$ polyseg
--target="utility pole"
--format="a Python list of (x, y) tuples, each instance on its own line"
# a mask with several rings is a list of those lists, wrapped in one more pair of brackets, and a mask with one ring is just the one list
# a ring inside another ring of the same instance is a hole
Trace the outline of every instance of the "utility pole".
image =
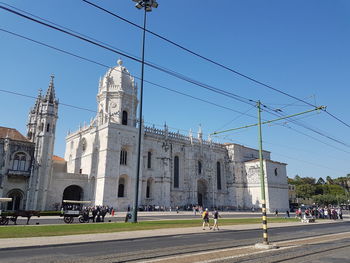
[(261, 122), (261, 102), (259, 101), (257, 102), (258, 114), (258, 123), (244, 126), (242, 127), (234, 128), (222, 131), (215, 132), (209, 135), (214, 135), (231, 131), (247, 128), (251, 127), (258, 126), (258, 134), (259, 154), (260, 170), (259, 170), (261, 189), (261, 200), (262, 210), (263, 232), (263, 241), (262, 245), (266, 247), (267, 245), (269, 248), (267, 225), (266, 205), (265, 186), (265, 177), (264, 172), (263, 161), (262, 134), (262, 130), (261, 128), (262, 124), (266, 124), (280, 120), (289, 118), (297, 116), (315, 111), (320, 110), (324, 110), (326, 106), (321, 106), (310, 110), (299, 113), (294, 114), (267, 121)]
[(261, 194), (262, 213), (263, 229), (263, 243), (264, 245), (268, 245), (268, 239), (267, 224), (266, 205), (265, 184), (265, 180), (263, 163), (262, 142), (261, 118), (261, 102), (259, 101), (257, 102), (258, 114), (258, 132), (259, 152), (260, 173)]

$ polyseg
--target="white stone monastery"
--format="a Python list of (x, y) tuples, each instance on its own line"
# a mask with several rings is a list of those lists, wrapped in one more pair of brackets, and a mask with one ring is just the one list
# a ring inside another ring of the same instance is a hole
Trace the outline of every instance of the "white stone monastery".
[[(109, 205), (121, 211), (132, 205), (135, 191), (138, 133), (137, 106), (137, 84), (119, 59), (117, 66), (108, 70), (99, 83), (97, 98), (98, 115), (88, 125), (67, 135), (64, 159), (53, 155), (56, 123), (58, 118), (58, 101), (55, 96), (54, 80), (52, 76), (46, 96), (39, 94), (34, 107), (30, 110), (26, 138), (14, 129), (0, 127), (0, 197), (13, 197), (13, 202), (3, 205), (2, 209), (13, 210), (17, 209), (48, 210), (58, 209), (63, 199), (91, 200), (93, 205)], [(165, 124), (164, 129), (142, 126), (141, 165), (139, 191), (139, 206), (182, 207), (192, 205), (201, 205), (205, 207), (218, 207), (234, 209), (248, 209), (261, 207), (258, 150), (232, 143), (222, 144), (203, 139), (200, 128), (196, 137), (192, 136), (192, 132), (187, 136), (169, 131)], [(270, 160), (270, 152), (263, 151), (267, 208), (271, 211), (284, 211), (289, 209), (286, 164)]]

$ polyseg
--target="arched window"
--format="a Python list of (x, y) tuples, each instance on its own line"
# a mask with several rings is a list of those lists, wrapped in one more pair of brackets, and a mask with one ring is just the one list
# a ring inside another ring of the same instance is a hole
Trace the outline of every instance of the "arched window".
[(127, 111), (123, 111), (122, 114), (122, 125), (127, 125), (128, 119), (128, 115)]
[(221, 190), (221, 166), (220, 162), (217, 162), (217, 189), (220, 190)]
[(202, 165), (201, 161), (198, 161), (198, 174), (200, 175), (202, 172)]
[(127, 165), (127, 151), (124, 149), (122, 149), (120, 155), (120, 164), (123, 165)]
[(175, 156), (174, 161), (174, 188), (179, 188), (179, 157), (177, 156)]
[(87, 145), (86, 139), (84, 137), (81, 142), (82, 148), (83, 153), (86, 149)]
[(28, 132), (27, 137), (30, 141), (32, 138), (32, 132)]
[(146, 198), (151, 198), (151, 190), (152, 180), (150, 177), (147, 181), (146, 194)]
[(279, 175), (278, 174), (278, 169), (276, 167), (274, 171), (275, 176)]
[(104, 122), (103, 116), (103, 112), (104, 111), (100, 110), (99, 115), (99, 124), (103, 124)]
[(49, 132), (50, 130), (50, 125), (51, 124), (47, 123), (46, 130), (46, 132)]
[(40, 131), (43, 131), (44, 125), (42, 122), (40, 125)]
[(21, 171), (25, 171), (26, 167), (26, 155), (23, 153), (18, 153), (14, 156), (13, 165), (12, 169), (15, 170)]
[(12, 198), (12, 201), (7, 203), (7, 210), (11, 210), (9, 211), (24, 209), (21, 207), (22, 205), (23, 194), (22, 191), (15, 189), (9, 192), (7, 196), (10, 198)]
[(124, 178), (120, 178), (119, 180), (118, 189), (118, 197), (124, 197), (125, 195), (124, 191), (125, 189), (125, 180)]
[(152, 164), (151, 162), (152, 160), (152, 152), (150, 151), (148, 152), (147, 161), (147, 168), (150, 169)]

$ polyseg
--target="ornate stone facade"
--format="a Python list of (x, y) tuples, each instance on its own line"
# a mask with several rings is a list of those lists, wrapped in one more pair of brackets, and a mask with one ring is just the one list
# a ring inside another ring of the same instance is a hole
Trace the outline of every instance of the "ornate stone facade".
[[(28, 189), (27, 208), (44, 209), (54, 209), (64, 199), (91, 200), (94, 205), (110, 205), (122, 211), (134, 203), (138, 136), (137, 107), (137, 86), (132, 76), (119, 60), (117, 66), (108, 70), (104, 77), (100, 80), (97, 97), (97, 116), (87, 125), (74, 132), (68, 134), (66, 138), (65, 158), (52, 158), (58, 104), (54, 96), (53, 80), (51, 81), (46, 99), (39, 98), (34, 109), (41, 108), (41, 112), (31, 110), (28, 127), (28, 136), (35, 145), (34, 163)], [(201, 127), (195, 138), (190, 130), (189, 136), (171, 132), (165, 124), (163, 129), (142, 126), (141, 163), (139, 189), (139, 205), (144, 206), (150, 205), (166, 207), (186, 206), (198, 204), (207, 207), (251, 208), (260, 206), (260, 189), (258, 151), (238, 144), (221, 144), (203, 139)], [(271, 211), (277, 209), (281, 211), (288, 209), (288, 188), (285, 164), (271, 161), (269, 152), (263, 151), (267, 205)], [(41, 130), (41, 124), (51, 126), (52, 130)]]

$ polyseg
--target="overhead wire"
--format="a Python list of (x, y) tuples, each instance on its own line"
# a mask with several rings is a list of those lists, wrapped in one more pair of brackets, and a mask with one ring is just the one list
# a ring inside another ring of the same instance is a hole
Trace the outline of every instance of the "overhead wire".
[(71, 36), (94, 45), (112, 52), (130, 59), (139, 63), (145, 63), (145, 65), (158, 70), (172, 76), (183, 80), (187, 82), (214, 92), (220, 94), (224, 96), (229, 97), (246, 104), (252, 105), (252, 102), (256, 102), (254, 100), (242, 97), (242, 96), (220, 89), (214, 87), (203, 83), (199, 81), (195, 80), (176, 72), (162, 67), (146, 61), (143, 62), (135, 56), (126, 54), (126, 53), (120, 51), (93, 40), (91, 38), (85, 37), (78, 33), (70, 32), (70, 30), (65, 29), (61, 28), (61, 26), (49, 24), (45, 22), (39, 20), (22, 13), (0, 5), (0, 8), (11, 13), (34, 22)]
[[(137, 24), (125, 18), (98, 5), (87, 0), (81, 0), (91, 6), (96, 8), (131, 25), (143, 30), (183, 50), (193, 55), (213, 64), (222, 68), (251, 81), (274, 91), (289, 97), (315, 108), (317, 104), (313, 104), (281, 90), (273, 87), (267, 84), (247, 75), (214, 60), (207, 57), (187, 48), (163, 36), (148, 29), (145, 29)], [(344, 125), (350, 128), (350, 124), (347, 123), (325, 109), (324, 111), (330, 116)]]
[[(350, 145), (346, 143), (331, 136), (325, 134), (320, 131), (316, 130), (315, 128), (309, 127), (305, 124), (302, 123), (302, 122), (294, 120), (293, 118), (285, 118), (288, 120), (293, 123), (306, 129), (310, 130), (315, 133), (321, 136), (333, 141), (346, 147), (350, 147)], [(285, 117), (286, 115), (280, 112), (276, 112), (272, 111), (269, 109), (267, 109), (268, 112), (274, 116)]]
[[(0, 89), (0, 92), (11, 94), (15, 95), (29, 98), (33, 99), (37, 99), (37, 97), (21, 93), (17, 92), (10, 91), (8, 90)], [(68, 107), (77, 109), (91, 112), (96, 113), (97, 113), (97, 111), (85, 108), (78, 106), (73, 105), (65, 103), (59, 102), (60, 105), (66, 106)]]
[(245, 115), (251, 110), (257, 106), (253, 106), (240, 115), (231, 120), (227, 123), (223, 125), (219, 128), (215, 129), (216, 130), (221, 130), (229, 125), (244, 115)]
[[(307, 163), (313, 166), (317, 167), (321, 167), (329, 169), (333, 169), (334, 171), (334, 168), (332, 168), (315, 163), (311, 162), (310, 162), (293, 157), (283, 154), (277, 151), (273, 151), (274, 154), (280, 155), (288, 158), (291, 159), (298, 160), (296, 161)], [(252, 145), (239, 143), (235, 140), (231, 138), (225, 136), (226, 141), (229, 141), (235, 144), (241, 145), (245, 147), (248, 147), (253, 149), (256, 147)], [(263, 143), (269, 143), (264, 140)], [(285, 148), (291, 148), (287, 146), (286, 146)], [(217, 137), (222, 137), (220, 136), (214, 136)], [(348, 153), (350, 153), (349, 151)], [(340, 170), (339, 171), (340, 173)]]
[[(142, 62), (140, 60), (134, 57), (119, 51), (98, 43), (92, 40), (90, 40), (77, 34), (69, 32), (68, 31), (46, 23), (18, 12), (2, 6), (0, 8), (17, 15), (35, 22), (51, 28), (72, 36), (100, 47), (121, 55), (138, 62)], [(251, 102), (256, 102), (250, 99), (244, 98), (244, 100), (240, 100), (241, 96), (229, 92), (214, 88), (205, 84), (199, 82), (183, 76), (181, 74), (168, 70), (159, 67), (150, 63), (145, 62), (148, 66), (177, 77), (186, 81), (202, 87), (213, 91), (222, 95), (227, 96), (245, 103), (251, 105)], [(333, 140), (339, 143), (339, 140)], [(263, 105), (264, 108), (268, 106)], [(332, 138), (328, 136), (329, 139), (333, 139)], [(317, 133), (317, 131), (313, 130)], [(318, 133), (321, 135), (323, 134)]]
[[(0, 28), (0, 31), (19, 37), (35, 43), (46, 47), (57, 51), (77, 58), (106, 68), (112, 68), (113, 70), (121, 72), (121, 71), (111, 67), (107, 65), (96, 61), (79, 55), (73, 53), (56, 47), (45, 43), (40, 41), (35, 40), (31, 38), (9, 31), (2, 28)], [(224, 109), (253, 118), (255, 119), (256, 117), (252, 115), (246, 114), (245, 113), (216, 103), (203, 99), (196, 97), (192, 95), (188, 94), (175, 90), (169, 88), (163, 85), (158, 84), (147, 80), (143, 80), (147, 83), (152, 85), (169, 91), (184, 96), (203, 102), (220, 108)], [(140, 80), (140, 79), (141, 78), (131, 74), (129, 75)], [(3, 91), (5, 90), (0, 90)]]
[[(38, 41), (34, 41), (29, 38), (20, 36), (24, 38), (26, 39), (34, 42), (54, 49), (58, 51), (63, 52), (65, 53), (90, 62), (109, 68), (109, 66), (103, 64), (86, 58), (81, 57), (83, 56), (76, 55), (70, 52), (65, 51)], [(322, 136), (327, 137), (327, 138), (342, 144), (340, 141), (329, 136), (324, 135), (317, 131), (313, 129), (312, 131), (316, 132), (317, 133)], [(195, 98), (194, 96), (182, 93), (182, 92), (175, 91), (176, 93), (191, 97), (191, 98)], [(272, 109), (267, 106), (263, 104), (263, 107), (267, 108), (265, 109), (270, 109), (270, 111), (275, 111), (275, 109)], [(223, 106), (210, 102), (206, 101), (207, 103), (218, 106), (218, 107), (222, 107)], [(246, 114), (232, 109), (231, 110), (247, 116), (250, 116)], [(152, 84), (160, 87), (162, 86), (154, 83), (150, 83)], [(8, 33), (10, 33), (10, 31), (5, 30), (1, 30)], [(204, 100), (197, 98), (195, 99), (205, 102)], [(14, 33), (12, 34), (15, 35), (19, 36), (21, 35)], [(167, 88), (165, 89), (172, 90), (168, 88)], [(223, 107), (225, 108), (230, 109), (227, 107)], [(276, 116), (279, 116), (275, 114), (273, 114)], [(306, 128), (307, 129), (308, 128), (304, 126), (304, 128)], [(254, 118), (253, 116), (250, 117)]]

